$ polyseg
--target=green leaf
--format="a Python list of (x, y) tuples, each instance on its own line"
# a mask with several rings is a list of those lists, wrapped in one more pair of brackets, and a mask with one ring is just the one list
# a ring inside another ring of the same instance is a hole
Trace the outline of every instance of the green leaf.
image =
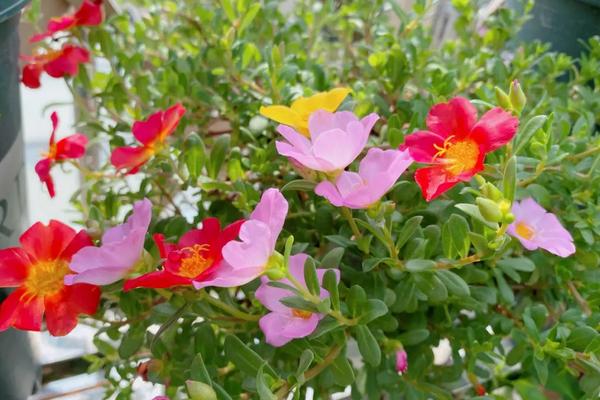
[(231, 23), (235, 23), (236, 16), (233, 5), (231, 1), (232, 0), (221, 0), (221, 5), (227, 17)]
[(146, 326), (143, 324), (139, 325), (133, 325), (127, 330), (122, 339), (118, 349), (119, 356), (123, 359), (127, 359), (134, 355), (141, 347), (144, 342), (146, 330)]
[(381, 360), (381, 350), (377, 341), (370, 330), (366, 325), (360, 325), (354, 328), (359, 350), (365, 361), (372, 366), (376, 366), (380, 364)]
[(528, 120), (523, 127), (523, 128), (518, 131), (516, 138), (516, 145), (514, 150), (514, 154), (517, 155), (524, 146), (529, 143), (530, 140), (537, 131), (542, 128), (546, 121), (548, 117), (544, 115), (537, 115)]
[(501, 271), (496, 268), (493, 272), (497, 283), (500, 296), (502, 300), (509, 305), (513, 304), (515, 300), (513, 291), (507, 283)]
[(288, 307), (300, 310), (303, 310), (311, 312), (318, 312), (316, 305), (306, 300), (302, 297), (298, 296), (291, 296), (280, 299), (280, 302)]
[(339, 268), (341, 263), (342, 258), (344, 254), (345, 250), (343, 247), (336, 247), (328, 252), (321, 260), (320, 267), (323, 268)]
[(360, 324), (366, 324), (388, 313), (388, 308), (384, 302), (380, 300), (376, 299), (369, 299), (363, 306), (363, 312), (360, 316), (358, 322)]
[(504, 172), (503, 183), (503, 194), (504, 198), (512, 203), (514, 199), (515, 195), (517, 179), (517, 161), (516, 156), (512, 156), (507, 162)]
[(194, 358), (190, 367), (190, 378), (195, 381), (203, 382), (212, 386), (212, 381), (209, 374), (202, 356), (199, 352)]
[(397, 338), (406, 346), (412, 346), (421, 343), (426, 340), (429, 336), (429, 331), (426, 329), (413, 329), (413, 330), (400, 334)]
[(269, 387), (266, 381), (265, 373), (263, 371), (264, 367), (268, 364), (264, 363), (259, 369), (256, 376), (256, 386), (259, 397), (260, 400), (277, 400), (277, 396), (275, 396)]
[(327, 316), (322, 320), (319, 323), (316, 330), (308, 337), (311, 339), (315, 339), (320, 337), (335, 330), (336, 330), (342, 326), (338, 320), (332, 317)]
[(414, 272), (418, 272), (434, 270), (436, 267), (436, 262), (435, 262), (431, 260), (419, 259), (415, 259), (413, 260), (409, 260), (406, 264), (406, 269), (409, 271)]
[(407, 220), (404, 224), (398, 235), (396, 242), (396, 247), (399, 251), (412, 236), (419, 227), (424, 216), (414, 216)]
[(299, 180), (294, 180), (287, 183), (281, 188), (281, 192), (292, 191), (312, 192), (316, 186), (316, 182), (303, 179), (297, 179)]
[(459, 297), (463, 297), (470, 296), (470, 291), (469, 287), (465, 281), (458, 275), (451, 271), (447, 270), (440, 270), (436, 272), (438, 277), (444, 284), (447, 288), (450, 293), (454, 295)]
[(323, 277), (323, 288), (329, 292), (329, 298), (331, 302), (331, 306), (333, 310), (339, 310), (340, 308), (339, 292), (338, 287), (338, 279), (336, 274), (334, 270), (327, 270)]
[(308, 257), (305, 263), (304, 268), (304, 277), (307, 288), (311, 294), (318, 296), (320, 295), (320, 286), (316, 270), (315, 264), (312, 258)]
[(362, 287), (358, 285), (353, 285), (350, 289), (346, 297), (346, 301), (349, 311), (353, 317), (361, 315), (363, 310), (362, 307), (367, 301), (366, 293)]
[(496, 223), (487, 221), (481, 214), (478, 207), (476, 205), (470, 204), (461, 203), (454, 206), (477, 220), (490, 228), (494, 230), (498, 230), (498, 224)]
[(567, 340), (567, 345), (571, 348), (576, 351), (584, 351), (589, 344), (600, 335), (596, 330), (586, 325), (582, 325), (584, 326), (579, 326), (573, 329)]
[(549, 362), (548, 359), (543, 359), (541, 360), (536, 357), (533, 357), (533, 363), (539, 380), (542, 385), (546, 385), (548, 377), (548, 366)]
[(213, 388), (217, 394), (219, 400), (233, 400), (233, 399), (227, 392), (223, 387), (218, 384), (213, 382)]
[(232, 335), (228, 335), (225, 339), (224, 346), (225, 354), (228, 360), (232, 361), (242, 372), (255, 377), (259, 371), (263, 369), (263, 364), (265, 371), (274, 377), (277, 377), (276, 372), (255, 352), (247, 346), (236, 336)]
[(222, 167), (229, 149), (230, 141), (230, 135), (220, 135), (214, 142), (210, 152), (210, 156), (209, 161), (207, 165), (207, 173), (210, 178), (216, 179)]
[(305, 349), (301, 355), (299, 360), (298, 367), (296, 371), (295, 375), (299, 383), (302, 384), (304, 383), (304, 374), (308, 369), (312, 363), (314, 359), (314, 353), (309, 349)]
[(259, 2), (255, 2), (257, 3), (252, 4), (242, 19), (240, 24), (238, 28), (238, 35), (242, 35), (243, 31), (250, 25), (257, 15), (260, 9), (261, 9), (261, 5)]
[(198, 178), (202, 173), (202, 169), (204, 166), (206, 157), (204, 143), (198, 134), (194, 133), (187, 138), (184, 145), (186, 150), (187, 151), (183, 152), (185, 159), (185, 163), (191, 178), (194, 180)]
[(353, 369), (345, 355), (345, 351), (342, 351), (338, 357), (334, 361), (329, 368), (333, 374), (335, 383), (341, 386), (346, 386), (350, 385), (354, 383), (355, 377)]
[(535, 269), (535, 264), (529, 258), (523, 257), (518, 257), (514, 258), (508, 258), (498, 261), (498, 266), (503, 267), (503, 266), (511, 268), (518, 271), (529, 272), (533, 272)]

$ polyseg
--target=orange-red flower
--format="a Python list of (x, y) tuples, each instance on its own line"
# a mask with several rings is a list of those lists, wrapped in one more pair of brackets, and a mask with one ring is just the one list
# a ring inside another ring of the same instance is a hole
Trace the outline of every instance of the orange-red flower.
[(409, 149), (411, 157), (417, 162), (432, 164), (432, 166), (416, 170), (415, 179), (421, 189), (426, 200), (429, 201), (444, 193), (461, 181), (468, 181), (484, 168), (483, 164), (486, 154), (495, 150), (509, 142), (515, 134), (519, 123), (518, 119), (497, 106), (486, 113), (477, 121), (477, 110), (467, 99), (460, 97), (455, 97), (447, 103), (436, 104), (431, 108), (426, 121), (429, 131), (419, 131), (407, 136), (404, 144), (400, 147)]
[(102, 7), (103, 0), (83, 0), (79, 8), (74, 14), (64, 15), (65, 16), (51, 18), (48, 22), (46, 32), (31, 37), (30, 42), (31, 43), (37, 42), (48, 37), (52, 37), (55, 33), (68, 30), (80, 26), (93, 26), (101, 24), (104, 17)]
[(126, 281), (124, 285), (125, 291), (140, 287), (153, 288), (164, 288), (176, 286), (187, 286), (201, 282), (206, 286), (214, 285), (228, 287), (227, 283), (237, 278), (234, 271), (223, 261), (222, 250), (223, 246), (237, 237), (243, 220), (238, 221), (226, 227), (222, 231), (218, 218), (205, 218), (202, 223), (202, 228), (192, 230), (183, 235), (177, 244), (165, 243), (163, 234), (155, 234), (154, 239), (161, 256), (164, 260), (163, 265), (164, 269), (148, 273)]
[(99, 304), (100, 290), (97, 286), (86, 284), (78, 284), (66, 287), (63, 282), (64, 276), (70, 272), (69, 262), (73, 254), (83, 247), (92, 245), (91, 240), (85, 231), (78, 232), (59, 221), (51, 220), (49, 224), (36, 223), (20, 236), (21, 247), (16, 247), (0, 250), (0, 287), (17, 287), (0, 306), (0, 332), (11, 327), (24, 330), (40, 331), (44, 314), (48, 331), (55, 336), (67, 335), (77, 324), (78, 314), (91, 315), (95, 313)]
[(145, 121), (136, 121), (131, 129), (134, 136), (142, 145), (140, 146), (130, 146), (118, 147), (112, 152), (111, 159), (111, 163), (119, 170), (123, 169), (127, 170), (127, 174), (137, 173), (141, 166), (146, 163), (149, 159), (161, 150), (167, 137), (173, 133), (186, 110), (182, 105), (178, 103), (164, 111), (159, 111), (153, 114)]
[(53, 127), (49, 142), (49, 147), (48, 152), (43, 154), (44, 157), (35, 165), (35, 170), (38, 175), (40, 180), (45, 184), (51, 197), (55, 196), (54, 182), (50, 174), (50, 171), (53, 165), (68, 159), (76, 159), (80, 158), (85, 154), (85, 150), (88, 140), (85, 135), (78, 133), (71, 135), (56, 142), (55, 139), (55, 134), (59, 121), (56, 112), (52, 112), (51, 117)]
[(89, 52), (84, 48), (73, 45), (67, 44), (58, 50), (52, 50), (32, 56), (22, 56), (22, 59), (28, 63), (23, 68), (21, 81), (29, 88), (40, 88), (40, 79), (41, 73), (45, 71), (50, 76), (57, 78), (77, 75), (80, 63), (85, 63), (89, 61)]

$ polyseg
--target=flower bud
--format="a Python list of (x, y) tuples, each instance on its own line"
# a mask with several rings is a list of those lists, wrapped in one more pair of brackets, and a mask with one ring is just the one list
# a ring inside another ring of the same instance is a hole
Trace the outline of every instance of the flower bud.
[(507, 213), (504, 216), (503, 222), (511, 224), (509, 223), (511, 223), (515, 221), (515, 215), (511, 212)]
[(482, 216), (487, 220), (491, 222), (498, 222), (502, 221), (503, 215), (502, 210), (501, 212), (499, 205), (495, 201), (482, 197), (478, 197), (476, 200), (477, 205)]
[(494, 87), (497, 104), (505, 110), (512, 110), (511, 100), (510, 99), (508, 94), (498, 87)]
[(187, 390), (191, 400), (217, 400), (217, 396), (215, 392), (212, 387), (204, 383), (190, 380), (189, 379), (186, 383)]
[(274, 252), (270, 257), (267, 263), (265, 274), (272, 280), (279, 280), (285, 277), (286, 273), (284, 263), (284, 256), (277, 252)]
[(526, 104), (526, 97), (518, 81), (519, 80), (514, 80), (511, 85), (509, 93), (510, 102), (512, 105), (512, 109), (515, 110), (519, 115)]
[(407, 355), (406, 351), (402, 348), (402, 349), (397, 351), (396, 354), (396, 370), (399, 374), (403, 374), (407, 371), (408, 367)]
[(481, 187), (481, 191), (484, 196), (494, 201), (498, 201), (498, 200), (502, 199), (502, 192), (494, 185), (488, 182), (487, 182)]

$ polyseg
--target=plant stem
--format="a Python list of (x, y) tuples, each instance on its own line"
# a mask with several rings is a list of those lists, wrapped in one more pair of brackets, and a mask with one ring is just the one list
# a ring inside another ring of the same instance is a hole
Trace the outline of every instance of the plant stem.
[(164, 324), (162, 324), (154, 336), (150, 345), (150, 348), (152, 348), (154, 344), (165, 331), (169, 329), (183, 314), (186, 310), (190, 304), (186, 301)]
[(598, 152), (600, 152), (600, 146), (597, 146), (576, 154), (571, 155), (566, 158), (570, 160), (571, 161), (577, 161), (586, 157), (594, 154)]
[(227, 304), (220, 300), (203, 291), (201, 294), (201, 299), (206, 301), (210, 304), (218, 308), (239, 319), (250, 322), (254, 322), (258, 321), (261, 317), (260, 315), (255, 315), (246, 313), (232, 306)]
[(362, 235), (352, 215), (352, 211), (349, 209), (345, 207), (340, 207), (341, 213), (348, 222), (356, 240), (361, 239)]
[(574, 298), (581, 308), (585, 315), (589, 317), (592, 313), (590, 306), (577, 289), (575, 285), (572, 281), (568, 281), (567, 284), (569, 290)]

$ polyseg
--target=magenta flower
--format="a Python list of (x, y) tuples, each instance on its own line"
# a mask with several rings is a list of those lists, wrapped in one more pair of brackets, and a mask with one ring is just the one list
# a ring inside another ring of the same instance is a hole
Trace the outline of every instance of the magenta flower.
[(358, 173), (345, 171), (338, 176), (334, 184), (329, 181), (320, 182), (315, 189), (315, 193), (326, 198), (334, 205), (338, 207), (344, 206), (355, 209), (367, 208), (376, 202), (391, 189), (400, 176), (413, 162), (408, 150), (403, 151), (395, 150), (383, 150), (376, 148), (371, 148), (360, 163)]
[(378, 119), (378, 114), (372, 113), (360, 120), (351, 112), (345, 111), (332, 113), (319, 109), (310, 115), (308, 123), (309, 127), (310, 139), (299, 133), (289, 126), (279, 125), (277, 130), (288, 142), (277, 141), (276, 146), (279, 154), (292, 158), (309, 169), (325, 172), (333, 172), (342, 170), (355, 160), (366, 144), (371, 130)]
[(571, 234), (562, 226), (555, 214), (549, 213), (531, 198), (527, 198), (520, 202), (515, 201), (511, 210), (515, 217), (515, 221), (510, 225), (507, 231), (510, 235), (518, 239), (525, 248), (529, 250), (533, 250), (541, 248), (561, 257), (566, 257), (572, 254), (576, 251)]
[[(268, 285), (269, 280), (263, 276), (261, 285), (255, 293), (256, 298), (271, 312), (262, 317), (259, 321), (259, 325), (266, 338), (266, 342), (273, 346), (278, 347), (282, 346), (294, 339), (308, 336), (315, 330), (320, 320), (324, 315), (302, 310), (294, 309), (286, 306), (279, 301), (286, 297), (294, 296), (294, 293), (288, 290), (274, 287)], [(308, 256), (305, 254), (301, 253), (290, 257), (289, 262), (289, 272), (301, 283), (305, 286), (304, 273), (304, 266)], [(321, 283), (327, 269), (320, 269), (316, 272)], [(327, 298), (330, 294), (325, 290), (321, 288), (320, 295), (322, 299)], [(283, 279), (278, 282), (293, 285), (288, 279)], [(339, 270), (335, 270), (339, 281)]]
[(72, 257), (69, 268), (77, 274), (69, 274), (64, 277), (64, 284), (69, 285), (80, 283), (88, 283), (98, 285), (107, 285), (122, 279), (133, 267), (139, 259), (142, 252), (145, 238), (150, 222), (152, 214), (152, 205), (147, 198), (134, 203), (132, 214), (125, 223), (116, 226), (107, 230), (102, 237), (102, 245), (98, 247), (90, 246), (82, 248)]
[(403, 374), (407, 371), (408, 367), (407, 352), (403, 349), (396, 351), (396, 370), (399, 374)]
[(258, 204), (248, 220), (242, 224), (239, 234), (240, 241), (229, 241), (222, 249), (223, 260), (216, 274), (205, 281), (193, 281), (194, 286), (198, 289), (208, 286), (230, 287), (241, 286), (255, 279), (264, 272), (271, 257), (275, 251), (275, 245), (284, 223), (288, 210), (288, 203), (278, 189), (271, 188), (264, 192)]

